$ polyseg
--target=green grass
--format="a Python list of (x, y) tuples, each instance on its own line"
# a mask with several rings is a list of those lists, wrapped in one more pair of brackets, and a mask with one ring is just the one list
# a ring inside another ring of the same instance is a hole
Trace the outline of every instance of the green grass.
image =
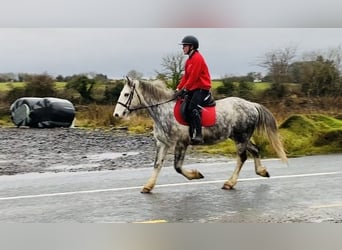
[(327, 153), (342, 152), (342, 120), (327, 116), (318, 114), (314, 115), (292, 115), (280, 125), (280, 132), (283, 138), (285, 148), (290, 156), (307, 155), (321, 153)]
[[(25, 88), (26, 82), (1, 82), (0, 85), (0, 92), (5, 92), (9, 91), (13, 88), (19, 87), (23, 88), (24, 86)], [(56, 82), (55, 88), (59, 90), (63, 90), (65, 88), (66, 84), (66, 82)]]
[(223, 85), (223, 82), (219, 80), (213, 80), (212, 83), (212, 87), (213, 89), (217, 89), (219, 87)]
[(253, 90), (257, 92), (262, 92), (270, 88), (271, 87), (271, 83), (265, 82), (261, 82), (259, 83), (253, 83)]
[(67, 83), (65, 82), (56, 82), (55, 84), (55, 88), (58, 90), (64, 90)]
[(0, 85), (0, 92), (6, 92), (10, 90), (15, 87), (19, 87), (23, 88), (24, 87), (26, 83), (22, 82), (1, 82)]

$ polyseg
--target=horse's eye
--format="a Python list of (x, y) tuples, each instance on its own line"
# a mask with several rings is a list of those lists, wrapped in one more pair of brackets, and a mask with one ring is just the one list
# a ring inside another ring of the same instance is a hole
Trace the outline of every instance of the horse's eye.
[(128, 97), (129, 95), (129, 93), (125, 93), (124, 96), (124, 97)]

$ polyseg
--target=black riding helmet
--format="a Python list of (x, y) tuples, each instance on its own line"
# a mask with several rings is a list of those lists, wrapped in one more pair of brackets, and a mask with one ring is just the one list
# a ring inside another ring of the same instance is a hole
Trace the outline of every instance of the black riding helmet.
[(182, 45), (192, 45), (193, 47), (193, 49), (197, 50), (199, 47), (199, 43), (197, 38), (193, 36), (189, 35), (190, 36), (185, 36), (182, 41), (181, 44)]

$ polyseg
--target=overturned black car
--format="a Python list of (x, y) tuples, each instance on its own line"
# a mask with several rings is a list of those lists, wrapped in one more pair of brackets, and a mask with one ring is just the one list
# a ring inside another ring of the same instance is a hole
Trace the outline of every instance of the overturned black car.
[(48, 97), (44, 98), (30, 97), (25, 97), (17, 99), (10, 107), (11, 117), (14, 124), (18, 127), (22, 126), (26, 126), (34, 128), (42, 128), (65, 127), (70, 127), (72, 124), (75, 117), (75, 109), (73, 105), (70, 101), (64, 99)]

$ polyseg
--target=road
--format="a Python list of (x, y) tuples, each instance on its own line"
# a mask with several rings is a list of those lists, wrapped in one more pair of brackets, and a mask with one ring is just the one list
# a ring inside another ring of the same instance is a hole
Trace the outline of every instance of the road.
[(235, 164), (232, 160), (227, 163), (220, 163), (211, 162), (184, 166), (188, 168), (196, 168), (204, 174), (204, 179), (193, 181), (189, 181), (175, 172), (171, 166), (165, 166), (162, 170), (157, 185), (151, 194), (141, 194), (140, 189), (151, 174), (152, 168), (144, 168), (81, 172), (39, 173), (18, 174), (11, 176), (0, 176), (0, 222), (41, 222), (45, 223), (56, 222), (124, 223), (201, 222), (307, 222), (342, 222), (342, 154), (312, 156), (289, 159), (289, 166), (276, 159), (262, 160), (272, 177), (268, 178), (262, 178), (255, 175), (253, 162), (247, 161), (241, 172), (239, 181), (234, 190), (222, 190), (221, 186), (233, 171)]

